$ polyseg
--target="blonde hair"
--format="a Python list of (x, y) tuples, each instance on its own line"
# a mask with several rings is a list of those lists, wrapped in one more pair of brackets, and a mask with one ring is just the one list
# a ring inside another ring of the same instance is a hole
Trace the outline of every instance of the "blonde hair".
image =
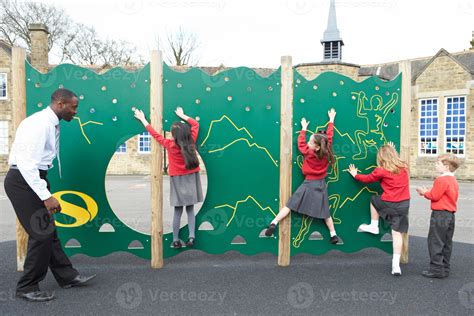
[(444, 165), (448, 166), (450, 172), (453, 172), (459, 168), (460, 164), (461, 164), (459, 160), (455, 155), (451, 154), (444, 154), (440, 156), (439, 155), (438, 160)]
[(377, 158), (376, 158), (378, 166), (383, 168), (394, 174), (399, 174), (403, 169), (407, 168), (407, 163), (400, 159), (396, 150), (390, 145), (384, 145), (379, 148), (377, 155)]

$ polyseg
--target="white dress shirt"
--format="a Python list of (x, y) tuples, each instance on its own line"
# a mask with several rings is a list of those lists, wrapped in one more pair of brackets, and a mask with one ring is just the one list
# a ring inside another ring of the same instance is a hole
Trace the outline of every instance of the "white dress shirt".
[(30, 187), (39, 197), (43, 201), (52, 196), (47, 187), (46, 181), (40, 178), (38, 170), (47, 170), (52, 168), (52, 163), (57, 154), (56, 143), (56, 128), (59, 124), (59, 120), (57, 116), (49, 106), (47, 108), (28, 117), (21, 122), (17, 129), (15, 139), (12, 146), (9, 158), (9, 165), (16, 165), (22, 175)]

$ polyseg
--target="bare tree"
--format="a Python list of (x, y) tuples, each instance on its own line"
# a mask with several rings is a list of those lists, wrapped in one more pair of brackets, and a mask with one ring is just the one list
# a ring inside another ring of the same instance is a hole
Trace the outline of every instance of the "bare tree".
[(67, 30), (70, 26), (72, 22), (63, 9), (50, 5), (40, 3), (28, 2), (21, 2), (14, 0), (0, 0), (0, 37), (7, 41), (11, 45), (21, 46), (31, 50), (31, 40), (29, 32), (29, 25), (35, 23), (40, 23), (44, 24), (48, 27), (49, 35), (49, 51), (61, 39), (67, 35)]
[(132, 57), (137, 51), (131, 44), (124, 41), (108, 40), (102, 40), (99, 36), (94, 28), (79, 24), (73, 22), (62, 8), (44, 4), (31, 2), (22, 2), (15, 0), (0, 0), (0, 38), (3, 39), (13, 46), (21, 46), (31, 50), (31, 40), (29, 30), (29, 25), (35, 23), (41, 23), (46, 25), (50, 34), (49, 37), (49, 51), (53, 49), (61, 58), (61, 62), (69, 62), (77, 64), (97, 65), (103, 67), (111, 67), (117, 65), (125, 66), (137, 64)]
[(164, 51), (165, 55), (167, 59), (171, 64), (179, 66), (186, 65), (193, 65), (197, 64), (198, 60), (197, 51), (200, 46), (200, 43), (197, 35), (180, 27), (176, 32), (168, 33), (167, 38), (166, 44), (159, 44)]
[(107, 68), (119, 65), (122, 66), (128, 66), (137, 64), (132, 56), (136, 53), (136, 49), (129, 43), (124, 41), (106, 40), (100, 39), (95, 29), (84, 25), (78, 24), (72, 34), (62, 44), (62, 62), (69, 62), (77, 64), (96, 65)]

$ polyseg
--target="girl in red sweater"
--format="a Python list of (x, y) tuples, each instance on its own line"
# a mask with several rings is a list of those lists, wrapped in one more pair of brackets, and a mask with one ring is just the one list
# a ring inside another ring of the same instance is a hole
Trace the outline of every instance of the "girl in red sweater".
[(179, 231), (181, 216), (185, 205), (188, 218), (189, 237), (186, 246), (191, 248), (194, 244), (195, 238), (195, 225), (194, 204), (203, 201), (202, 191), (199, 172), (199, 162), (195, 146), (199, 128), (199, 123), (185, 114), (182, 108), (178, 107), (175, 112), (177, 116), (188, 123), (178, 122), (174, 122), (171, 127), (172, 139), (167, 139), (155, 131), (146, 119), (144, 113), (140, 110), (135, 110), (134, 117), (140, 120), (152, 137), (168, 151), (169, 163), (168, 172), (170, 176), (170, 198), (171, 206), (174, 206), (173, 229), (173, 248), (180, 248), (183, 246), (179, 237)]
[(305, 180), (298, 188), (291, 197), (286, 206), (281, 209), (275, 218), (268, 227), (265, 233), (266, 236), (272, 236), (277, 224), (290, 213), (290, 209), (301, 214), (320, 219), (324, 219), (330, 233), (330, 243), (337, 244), (339, 240), (335, 230), (333, 221), (330, 215), (327, 187), (325, 180), (327, 173), (328, 166), (334, 164), (334, 158), (331, 147), (332, 143), (334, 124), (333, 125), (336, 114), (334, 108), (327, 112), (329, 117), (328, 129), (326, 133), (317, 133), (312, 135), (308, 143), (306, 143), (306, 132), (309, 121), (302, 117), (301, 123), (302, 129), (298, 138), (298, 149), (304, 156), (302, 171), (305, 176)]
[(390, 224), (392, 231), (393, 246), (392, 275), (401, 276), (400, 262), (400, 258), (402, 247), (402, 233), (408, 233), (408, 214), (410, 202), (408, 166), (405, 162), (400, 159), (392, 143), (390, 143), (379, 148), (377, 155), (377, 166), (371, 174), (367, 175), (358, 174), (358, 170), (352, 163), (349, 167), (350, 174), (358, 181), (365, 183), (369, 183), (379, 181), (383, 190), (382, 196), (376, 195), (372, 196), (370, 205), (371, 219), (371, 224), (363, 224), (359, 226), (359, 231), (375, 234), (379, 234), (379, 217), (381, 217)]

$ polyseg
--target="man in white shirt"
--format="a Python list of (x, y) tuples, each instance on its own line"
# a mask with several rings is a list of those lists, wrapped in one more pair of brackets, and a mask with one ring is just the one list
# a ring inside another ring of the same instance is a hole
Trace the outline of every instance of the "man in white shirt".
[(71, 121), (77, 112), (78, 98), (72, 91), (65, 89), (58, 89), (51, 95), (51, 104), (47, 108), (28, 117), (18, 126), (9, 159), (10, 168), (4, 180), (5, 191), (13, 206), (17, 217), (29, 236), (27, 254), (24, 265), (24, 272), (17, 285), (16, 292), (18, 296), (30, 301), (47, 301), (54, 298), (54, 294), (39, 290), (39, 282), (43, 280), (49, 267), (60, 286), (66, 288), (83, 284), (96, 276), (81, 276), (71, 263), (61, 247), (52, 215), (61, 211), (61, 206), (57, 199), (51, 195), (47, 174), (48, 169), (52, 168), (52, 163), (55, 157), (58, 156), (58, 166), (60, 170), (59, 149), (59, 120)]

